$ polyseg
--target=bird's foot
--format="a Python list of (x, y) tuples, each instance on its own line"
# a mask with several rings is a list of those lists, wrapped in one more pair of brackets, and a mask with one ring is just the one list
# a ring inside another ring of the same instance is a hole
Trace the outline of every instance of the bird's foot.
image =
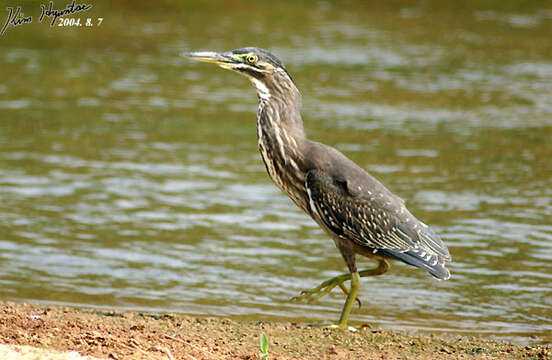
[[(292, 298), (291, 300), (297, 302), (306, 301), (310, 304), (314, 303), (324, 296), (330, 292), (338, 285), (345, 295), (349, 293), (347, 289), (343, 284), (346, 281), (351, 280), (351, 273), (346, 273), (327, 280), (323, 282), (318, 286), (310, 290), (306, 291), (302, 291), (300, 295)], [(360, 308), (361, 304), (359, 299), (355, 297), (355, 299), (358, 303)]]
[(335, 329), (346, 330), (350, 332), (357, 332), (357, 329), (354, 327), (346, 324), (340, 325), (342, 324), (333, 324), (326, 327), (330, 329)]
[(329, 329), (346, 330), (352, 332), (356, 332), (357, 330), (355, 327), (344, 324), (334, 323), (327, 321), (322, 321), (324, 322), (316, 323), (312, 323), (308, 324), (308, 326), (315, 327), (320, 327)]

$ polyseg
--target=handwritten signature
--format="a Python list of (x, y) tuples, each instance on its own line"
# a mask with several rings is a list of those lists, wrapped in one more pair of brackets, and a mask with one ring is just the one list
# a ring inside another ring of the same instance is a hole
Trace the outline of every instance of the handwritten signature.
[(0, 35), (3, 35), (9, 25), (16, 27), (23, 24), (30, 23), (32, 22), (32, 16), (25, 17), (23, 13), (21, 13), (21, 6), (18, 6), (16, 10), (14, 11), (13, 7), (7, 7), (8, 13), (8, 17), (4, 25), (0, 31)]
[(58, 17), (76, 13), (88, 10), (94, 5), (90, 4), (76, 4), (76, 0), (73, 0), (71, 4), (67, 5), (65, 9), (57, 10), (53, 9), (53, 1), (49, 1), (49, 8), (47, 9), (45, 5), (40, 5), (42, 12), (38, 22), (42, 22), (44, 16), (52, 18), (52, 20), (50, 24), (51, 28), (55, 23)]
[[(50, 1), (48, 6), (41, 4), (40, 6), (42, 11), (39, 20), (40, 23), (46, 17), (51, 19), (50, 27), (54, 26), (57, 19), (62, 16), (73, 14), (89, 10), (94, 6), (91, 4), (77, 4), (75, 0), (71, 3), (66, 5), (66, 7), (62, 9), (54, 9), (53, 1)], [(25, 17), (22, 11), (22, 7), (18, 6), (15, 10), (13, 7), (7, 7), (8, 12), (8, 16), (3, 26), (0, 31), (0, 36), (3, 35), (9, 26), (16, 27), (25, 24), (32, 23), (33, 19), (32, 16)]]

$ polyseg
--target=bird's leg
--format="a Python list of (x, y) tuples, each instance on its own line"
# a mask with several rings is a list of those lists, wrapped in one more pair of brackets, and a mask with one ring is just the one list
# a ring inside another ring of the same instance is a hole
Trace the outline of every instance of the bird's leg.
[(351, 284), (349, 292), (340, 317), (339, 322), (332, 327), (344, 329), (348, 329), (348, 319), (357, 295), (359, 288), (360, 280), (360, 276), (358, 272), (352, 272), (351, 275)]
[[(332, 291), (338, 285), (345, 294), (349, 297), (350, 293), (344, 285), (344, 281), (352, 280), (352, 273), (346, 273), (335, 277), (325, 281), (315, 288), (311, 290), (302, 292), (299, 296), (292, 298), (292, 301), (299, 301), (308, 300), (308, 303), (314, 303), (322, 297)], [(389, 264), (385, 259), (380, 259), (377, 268), (363, 270), (358, 273), (359, 278), (362, 277), (375, 276), (383, 274), (389, 270)], [(355, 293), (355, 298), (352, 300), (358, 300)]]
[[(359, 276), (361, 277), (376, 276), (381, 275), (385, 273), (389, 270), (390, 266), (388, 262), (384, 259), (380, 259), (376, 268), (370, 269), (366, 269), (359, 272)], [(342, 284), (340, 284), (340, 287), (346, 296), (348, 293), (346, 287)], [(358, 298), (356, 299), (359, 303), (359, 308), (360, 306), (360, 301)]]
[(351, 273), (345, 273), (327, 280), (323, 282), (318, 286), (310, 290), (306, 291), (302, 291), (300, 295), (291, 299), (293, 301), (300, 301), (308, 299), (308, 303), (314, 303), (319, 299), (333, 290), (337, 286), (339, 286), (346, 291), (346, 289), (342, 283), (351, 279)]

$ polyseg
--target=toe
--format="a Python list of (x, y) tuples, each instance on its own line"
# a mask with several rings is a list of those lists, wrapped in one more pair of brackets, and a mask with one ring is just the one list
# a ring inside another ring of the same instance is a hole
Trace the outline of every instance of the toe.
[(334, 329), (346, 330), (352, 332), (356, 332), (357, 330), (355, 327), (347, 325), (348, 324), (333, 324), (328, 326), (327, 327), (327, 328)]

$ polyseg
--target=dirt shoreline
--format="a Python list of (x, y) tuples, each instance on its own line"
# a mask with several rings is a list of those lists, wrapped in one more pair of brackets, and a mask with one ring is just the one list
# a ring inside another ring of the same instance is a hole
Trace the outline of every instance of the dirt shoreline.
[(242, 322), (219, 318), (205, 318), (174, 314), (107, 311), (92, 309), (0, 302), (0, 360), (23, 359), (82, 359), (90, 357), (105, 359), (193, 359), (259, 359), (260, 350), (259, 339), (261, 332), (265, 332), (269, 340), (269, 359), (329, 359), (333, 360), (354, 359), (552, 359), (552, 345), (521, 345), (469, 337), (413, 336), (387, 330), (361, 329), (355, 333), (284, 323)]

